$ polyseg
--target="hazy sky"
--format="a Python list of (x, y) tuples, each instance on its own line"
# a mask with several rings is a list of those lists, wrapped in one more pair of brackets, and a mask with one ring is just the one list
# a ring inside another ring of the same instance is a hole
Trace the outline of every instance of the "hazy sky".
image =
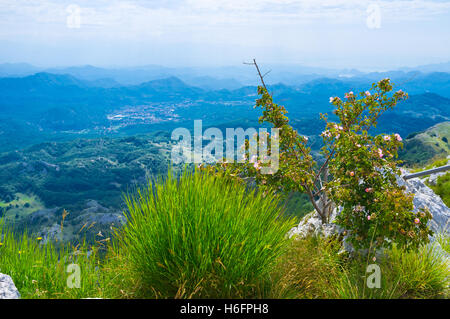
[(190, 65), (235, 65), (255, 57), (262, 63), (292, 63), (326, 67), (380, 69), (450, 61), (450, 0), (381, 0), (377, 1), (355, 0), (159, 0), (149, 1), (89, 0), (47, 0), (41, 1), (19, 0), (0, 0), (0, 62), (25, 62), (41, 66), (53, 66), (90, 64), (100, 66), (124, 66), (154, 64), (171, 66)]

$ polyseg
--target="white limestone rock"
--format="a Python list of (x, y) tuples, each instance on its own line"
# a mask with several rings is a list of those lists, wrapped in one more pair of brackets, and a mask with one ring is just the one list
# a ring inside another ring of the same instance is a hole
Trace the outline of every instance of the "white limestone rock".
[(448, 172), (441, 172), (433, 174), (432, 174), (426, 179), (423, 180), (427, 180), (429, 184), (430, 184), (434, 186), (438, 183), (437, 182), (438, 177), (445, 175)]
[(0, 273), (0, 299), (20, 299), (20, 294), (16, 287), (15, 286), (13, 281), (10, 276), (3, 274)]
[(399, 185), (406, 185), (406, 191), (414, 194), (413, 205), (414, 203), (414, 211), (417, 212), (421, 208), (428, 208), (433, 217), (429, 224), (429, 226), (432, 231), (437, 233), (442, 232), (449, 234), (450, 208), (447, 207), (439, 196), (434, 193), (431, 188), (425, 185), (423, 181), (418, 178), (414, 178), (406, 181), (402, 179), (399, 179)]
[(315, 210), (307, 215), (302, 219), (297, 227), (292, 228), (289, 232), (289, 237), (295, 236), (299, 236), (301, 238), (305, 237), (309, 235), (322, 235), (328, 237), (334, 234), (339, 234), (343, 232), (343, 229), (333, 222), (340, 211), (338, 208), (334, 208), (329, 219), (330, 222), (323, 224), (321, 219), (319, 215)]

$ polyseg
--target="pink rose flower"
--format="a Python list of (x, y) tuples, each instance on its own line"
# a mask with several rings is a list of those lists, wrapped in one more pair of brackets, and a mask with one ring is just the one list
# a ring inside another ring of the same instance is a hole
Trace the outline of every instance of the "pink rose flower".
[(345, 94), (345, 98), (348, 98), (353, 97), (353, 92), (351, 91)]
[(414, 221), (415, 224), (419, 224), (420, 223), (420, 219), (419, 218), (415, 218)]
[(402, 140), (401, 136), (397, 133), (396, 132), (395, 136), (397, 140), (398, 141), (402, 141)]
[(383, 157), (383, 153), (381, 149), (379, 147), (378, 150), (378, 154), (381, 159)]

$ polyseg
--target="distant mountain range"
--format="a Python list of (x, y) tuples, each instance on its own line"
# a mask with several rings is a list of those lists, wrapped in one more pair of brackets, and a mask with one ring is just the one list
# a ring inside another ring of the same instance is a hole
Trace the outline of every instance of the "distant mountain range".
[[(175, 76), (145, 82), (135, 85), (123, 86), (113, 81), (101, 80), (83, 80), (69, 74), (56, 74), (45, 72), (41, 72), (22, 77), (0, 77), (0, 151), (22, 148), (43, 141), (66, 140), (82, 137), (115, 136), (124, 136), (164, 129), (171, 130), (179, 126), (191, 126), (194, 119), (204, 119), (205, 125), (217, 126), (225, 123), (255, 119), (259, 116), (259, 111), (253, 109), (257, 90), (255, 86), (246, 86), (235, 89), (210, 90), (190, 85)], [(395, 130), (399, 133), (408, 134), (450, 119), (450, 74), (446, 73), (414, 74), (404, 81), (396, 80), (397, 86), (410, 94), (410, 99), (399, 104), (394, 110), (386, 114), (379, 128), (388, 132)], [(341, 96), (350, 90), (357, 92), (369, 89), (373, 79), (357, 77), (348, 79), (318, 78), (297, 86), (280, 83), (268, 86), (276, 102), (285, 106), (291, 119), (303, 124), (298, 129), (305, 135), (315, 134), (322, 124), (318, 119), (319, 112), (331, 112), (331, 106), (328, 101), (330, 96)]]
[[(174, 76), (179, 78), (189, 85), (209, 90), (217, 90), (224, 89), (233, 90), (246, 85), (257, 85), (259, 80), (251, 66), (243, 65), (237, 65), (225, 67), (167, 67), (156, 65), (149, 65), (137, 67), (114, 67), (108, 68), (91, 66), (91, 65), (51, 68), (38, 67), (24, 63), (2, 63), (0, 67), (0, 77), (13, 77), (30, 75), (40, 72), (44, 72), (56, 74), (68, 74), (86, 81), (90, 81), (99, 86), (108, 87), (136, 85), (145, 82)], [(406, 67), (388, 71), (378, 72), (364, 72), (354, 69), (335, 69), (297, 65), (269, 64), (260, 65), (264, 72), (271, 71), (265, 79), (268, 84), (282, 83), (292, 86), (300, 85), (312, 80), (326, 77), (340, 79), (363, 78), (372, 81), (387, 77), (397, 80), (407, 80), (419, 72), (423, 74), (441, 72), (450, 73), (450, 62), (437, 64), (432, 64), (414, 67)]]
[(194, 69), (184, 68), (170, 68), (159, 66), (146, 66), (138, 68), (101, 68), (88, 65), (62, 68), (40, 68), (27, 64), (21, 63), (19, 64), (0, 64), (0, 77), (20, 77), (27, 76), (42, 72), (63, 75), (67, 74), (88, 82), (95, 86), (107, 88), (123, 86), (137, 85), (146, 82), (175, 76), (180, 78), (190, 85), (212, 90), (221, 89), (236, 89), (244, 85), (233, 77), (219, 76), (212, 76)]
[(439, 72), (445, 72), (449, 73), (450, 71), (450, 62), (442, 62), (444, 63), (439, 63), (423, 65), (415, 67), (404, 67), (399, 69), (406, 72), (414, 71), (417, 71), (426, 73)]

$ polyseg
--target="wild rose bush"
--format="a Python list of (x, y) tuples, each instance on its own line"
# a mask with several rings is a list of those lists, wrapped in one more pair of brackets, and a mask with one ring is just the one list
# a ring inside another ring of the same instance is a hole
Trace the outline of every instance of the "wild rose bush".
[(330, 157), (328, 167), (333, 178), (325, 187), (334, 203), (342, 207), (342, 211), (335, 222), (349, 231), (349, 239), (356, 249), (370, 246), (379, 247), (388, 246), (393, 242), (405, 247), (417, 247), (421, 242), (426, 242), (431, 231), (427, 228), (427, 223), (432, 214), (424, 210), (413, 213), (413, 195), (404, 193), (404, 187), (400, 187), (397, 182), (400, 171), (397, 166), (397, 153), (402, 144), (402, 139), (399, 134), (371, 136), (367, 130), (376, 126), (379, 116), (385, 111), (393, 108), (398, 101), (406, 98), (407, 94), (400, 90), (390, 95), (392, 86), (388, 78), (373, 85), (371, 90), (356, 95), (352, 92), (346, 93), (344, 101), (337, 97), (330, 98), (331, 103), (336, 107), (334, 112), (339, 119), (339, 123), (328, 122), (327, 116), (321, 116), (327, 123), (326, 129), (322, 134), (324, 144), (323, 153), (328, 157), (334, 149), (334, 154)]
[[(268, 159), (259, 158), (253, 154), (245, 164), (228, 163), (224, 162), (213, 167), (203, 168), (216, 172), (223, 172), (230, 177), (253, 180), (263, 192), (282, 192), (288, 196), (296, 191), (305, 192), (324, 223), (326, 223), (334, 207), (339, 206), (342, 210), (335, 222), (344, 228), (348, 234), (348, 239), (356, 249), (386, 247), (394, 243), (406, 248), (411, 248), (428, 241), (428, 236), (431, 232), (426, 225), (432, 215), (427, 211), (413, 212), (412, 195), (405, 193), (404, 188), (398, 185), (396, 179), (400, 172), (398, 168), (397, 153), (402, 144), (402, 138), (397, 134), (371, 136), (368, 131), (377, 125), (378, 119), (383, 112), (393, 108), (399, 101), (407, 98), (407, 94), (400, 90), (394, 93), (389, 78), (372, 85), (371, 90), (356, 94), (349, 92), (345, 94), (345, 98), (330, 97), (330, 101), (334, 106), (338, 122), (329, 121), (327, 114), (321, 114), (321, 118), (326, 122), (326, 128), (321, 135), (324, 143), (322, 150), (325, 160), (320, 166), (313, 160), (310, 149), (307, 145), (308, 139), (300, 134), (290, 126), (285, 107), (275, 104), (265, 85), (258, 87), (258, 93), (261, 97), (256, 101), (256, 107), (262, 108), (262, 115), (259, 119), (260, 123), (270, 123), (275, 128), (279, 128), (279, 169), (272, 174), (261, 174), (261, 168), (270, 164), (270, 141), (274, 136), (267, 136)], [(244, 147), (247, 152), (251, 146), (247, 139)], [(256, 135), (256, 142), (260, 144), (261, 136)]]

